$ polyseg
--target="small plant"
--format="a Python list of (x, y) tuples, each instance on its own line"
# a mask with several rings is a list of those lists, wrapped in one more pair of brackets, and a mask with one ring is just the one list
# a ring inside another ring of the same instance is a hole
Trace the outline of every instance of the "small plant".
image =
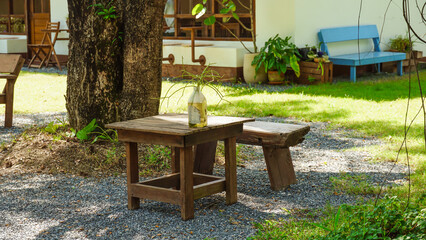
[(112, 5), (112, 2), (114, 1), (110, 1), (107, 5), (104, 5), (100, 3), (89, 5), (89, 8), (92, 7), (96, 8), (96, 14), (100, 16), (102, 16), (103, 19), (108, 20), (116, 19), (119, 17), (116, 15), (116, 11), (115, 6)]
[(341, 205), (332, 220), (331, 229), (327, 224), (323, 225), (314, 223), (311, 224), (328, 231), (327, 235), (319, 237), (315, 237), (314, 239), (349, 239), (353, 240), (364, 239), (426, 239), (426, 209), (422, 209), (418, 206), (409, 206), (406, 208), (407, 204), (396, 197), (386, 197), (375, 206), (367, 204), (368, 205), (355, 206)]
[[(182, 70), (182, 74), (179, 78), (186, 79), (182, 81), (186, 84), (185, 85), (176, 89), (173, 88), (179, 84), (179, 83), (172, 84), (165, 94), (161, 99), (160, 108), (166, 98), (169, 101), (172, 96), (181, 91), (182, 91), (182, 95), (178, 100), (178, 103), (183, 96), (186, 88), (198, 87), (201, 91), (204, 87), (208, 87), (215, 91), (215, 93), (219, 96), (220, 100), (219, 99), (218, 105), (221, 101), (225, 101), (224, 96), (216, 86), (214, 83), (215, 82), (222, 78), (216, 71), (209, 69), (210, 65), (207, 65), (200, 74), (194, 74), (189, 72), (184, 69)], [(167, 100), (167, 104), (169, 103)]]
[(256, 65), (256, 73), (263, 64), (266, 73), (269, 70), (277, 70), (279, 74), (283, 74), (287, 71), (287, 67), (291, 67), (297, 76), (301, 75), (300, 74), (300, 70), (298, 62), (298, 56), (297, 48), (295, 44), (290, 42), (291, 37), (287, 36), (284, 40), (278, 34), (274, 37), (272, 37), (266, 42), (264, 47), (262, 47), (258, 55), (253, 59), (252, 65)]
[(390, 49), (393, 50), (400, 52), (409, 52), (412, 50), (413, 46), (413, 44), (408, 37), (404, 37), (401, 35), (399, 35), (394, 38), (392, 38), (389, 40), (390, 44)]

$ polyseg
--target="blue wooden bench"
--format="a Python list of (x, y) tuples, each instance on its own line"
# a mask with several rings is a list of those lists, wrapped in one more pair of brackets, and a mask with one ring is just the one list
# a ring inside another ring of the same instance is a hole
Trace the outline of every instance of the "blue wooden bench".
[[(356, 66), (373, 64), (377, 64), (378, 73), (380, 70), (380, 63), (387, 62), (397, 61), (397, 72), (400, 77), (403, 73), (402, 66), (402, 62), (406, 57), (405, 53), (386, 52), (382, 52), (380, 48), (380, 43), (379, 34), (376, 25), (363, 25), (359, 26), (354, 26), (333, 28), (321, 29), (318, 35), (320, 43), (322, 41), (321, 50), (327, 53), (329, 56), (330, 61), (332, 61), (334, 65), (341, 65), (350, 66), (350, 79), (354, 82), (356, 82)], [(359, 39), (372, 39), (374, 46), (374, 51), (331, 56), (328, 49), (327, 44), (330, 43), (354, 40), (358, 40)]]

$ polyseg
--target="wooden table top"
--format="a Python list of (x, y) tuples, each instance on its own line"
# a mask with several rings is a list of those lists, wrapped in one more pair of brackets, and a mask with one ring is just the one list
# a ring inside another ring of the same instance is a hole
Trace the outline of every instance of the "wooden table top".
[(164, 115), (159, 115), (143, 118), (120, 122), (111, 123), (106, 125), (107, 128), (111, 128), (119, 130), (127, 130), (141, 132), (157, 133), (164, 134), (182, 136), (190, 135), (194, 133), (206, 131), (213, 129), (229, 126), (235, 125), (242, 124), (246, 122), (254, 121), (254, 118), (231, 117), (221, 116), (208, 116), (207, 126), (202, 128), (190, 128), (188, 125), (188, 114), (162, 114)]

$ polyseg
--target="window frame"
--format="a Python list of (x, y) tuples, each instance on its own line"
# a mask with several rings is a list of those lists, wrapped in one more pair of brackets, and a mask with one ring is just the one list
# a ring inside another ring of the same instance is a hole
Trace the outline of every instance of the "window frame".
[[(172, 40), (189, 40), (190, 38), (189, 34), (186, 36), (179, 36), (181, 31), (179, 29), (181, 19), (196, 19), (192, 14), (186, 14), (178, 13), (179, 9), (179, 4), (183, 0), (174, 0), (174, 14), (164, 14), (164, 18), (174, 18), (174, 36), (169, 36), (163, 35), (163, 39)], [(205, 27), (206, 32), (208, 27), (211, 29), (211, 33), (214, 36), (199, 36), (195, 38), (198, 40), (225, 41), (237, 41), (239, 40), (232, 36), (227, 37), (219, 36), (215, 36), (215, 29), (219, 27), (216, 23), (214, 25), (210, 26), (201, 25)], [(215, 0), (211, 0), (211, 6), (210, 6), (212, 13), (207, 13), (202, 16), (207, 17), (214, 15), (218, 18), (227, 17), (232, 17), (232, 14), (223, 14), (219, 13), (220, 9), (216, 9)], [(256, 33), (256, 23), (255, 4), (256, 0), (252, 0), (253, 2), (252, 19), (253, 17), (253, 29), (255, 35)], [(242, 18), (250, 18), (250, 13), (237, 13)], [(243, 41), (252, 41), (252, 37), (243, 37), (237, 36)]]
[[(8, 30), (5, 32), (0, 32), (0, 35), (26, 35), (27, 28), (25, 10), (25, 5), (24, 6), (24, 14), (13, 14), (13, 0), (8, 0), (9, 6), (8, 5), (8, 10), (9, 14), (0, 14), (0, 18), (7, 18), (6, 29)], [(12, 18), (21, 18), (23, 19), (25, 24), (25, 28), (24, 32), (20, 33), (16, 33), (11, 31), (12, 23)], [(24, 0), (24, 5), (25, 3), (25, 1)]]

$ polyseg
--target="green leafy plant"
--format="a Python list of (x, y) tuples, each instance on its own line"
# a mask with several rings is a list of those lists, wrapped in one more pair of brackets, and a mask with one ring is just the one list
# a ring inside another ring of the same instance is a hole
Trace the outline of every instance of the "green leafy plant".
[(95, 4), (88, 6), (90, 7), (88, 8), (93, 7), (96, 9), (96, 14), (102, 17), (103, 19), (108, 20), (117, 19), (118, 17), (116, 12), (116, 8), (112, 4), (113, 1), (110, 1), (108, 4), (104, 5), (100, 3)]
[[(222, 21), (217, 21), (216, 15), (211, 15), (204, 19), (203, 23), (208, 26), (212, 25), (216, 23), (220, 25), (224, 28), (235, 38), (240, 41), (242, 45), (248, 52), (253, 53), (257, 53), (256, 36), (254, 32), (253, 9), (253, 0), (249, 0), (249, 4), (248, 6), (241, 2), (242, 1), (237, 0), (241, 7), (248, 11), (250, 15), (250, 26), (249, 26), (241, 21), (239, 16), (236, 12), (237, 9), (235, 3), (231, 0), (212, 0), (217, 2), (220, 8), (220, 13), (222, 16), (225, 15), (225, 17), (221, 17)], [(254, 49), (254, 51), (249, 50), (242, 40), (237, 36), (224, 24), (230, 21), (230, 19), (235, 19), (235, 21), (239, 23), (242, 28), (247, 31), (250, 32)], [(195, 5), (192, 10), (192, 15), (196, 15), (197, 19), (202, 17), (207, 11), (208, 0), (203, 0), (203, 2)]]
[(392, 38), (389, 40), (390, 44), (390, 49), (393, 50), (401, 52), (409, 52), (412, 50), (413, 46), (413, 42), (410, 42), (410, 40), (408, 37), (404, 37), (401, 35), (399, 35), (394, 38)]
[(418, 206), (407, 206), (405, 202), (395, 197), (387, 197), (375, 206), (369, 204), (358, 206), (354, 206), (342, 205), (332, 219), (331, 228), (327, 227), (326, 223), (322, 224), (312, 223), (314, 225), (329, 232), (324, 236), (316, 237), (313, 239), (346, 239), (350, 240), (367, 239), (426, 239), (426, 209), (422, 209)]
[(98, 126), (97, 122), (96, 124), (96, 119), (93, 119), (91, 122), (82, 129), (78, 131), (74, 130), (76, 129), (71, 128), (71, 130), (79, 140), (84, 141), (89, 139), (90, 138), (89, 136)]
[(300, 76), (300, 68), (298, 62), (298, 54), (297, 48), (295, 44), (290, 42), (291, 37), (287, 36), (284, 40), (278, 34), (274, 37), (272, 37), (266, 42), (264, 47), (262, 47), (258, 55), (253, 59), (252, 65), (256, 65), (256, 72), (259, 70), (260, 66), (264, 66), (266, 72), (269, 70), (276, 70), (279, 74), (283, 73), (283, 74), (287, 71), (287, 67), (291, 67), (297, 76)]

